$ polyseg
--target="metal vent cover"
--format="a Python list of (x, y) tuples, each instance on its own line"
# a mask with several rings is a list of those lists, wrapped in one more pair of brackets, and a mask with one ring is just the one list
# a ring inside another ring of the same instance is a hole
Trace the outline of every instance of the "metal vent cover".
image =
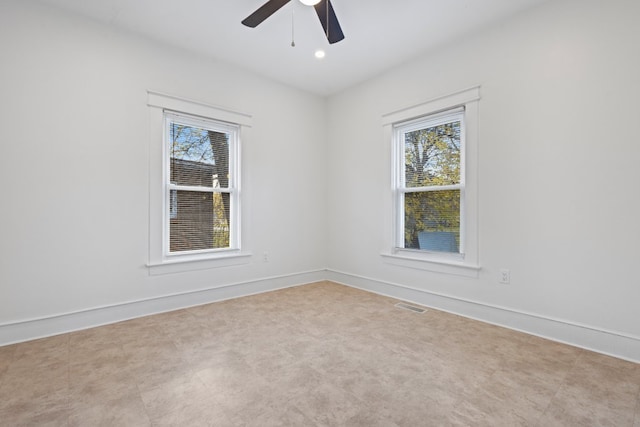
[(417, 313), (423, 313), (427, 311), (426, 309), (411, 305), (404, 303), (398, 303), (393, 306), (403, 309), (411, 311)]

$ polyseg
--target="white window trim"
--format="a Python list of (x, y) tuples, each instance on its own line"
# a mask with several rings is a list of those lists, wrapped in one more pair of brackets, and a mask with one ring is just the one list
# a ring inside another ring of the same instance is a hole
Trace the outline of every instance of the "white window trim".
[[(215, 248), (184, 252), (170, 252), (169, 229), (171, 210), (171, 206), (165, 206), (163, 210), (164, 214), (163, 240), (164, 256), (173, 259), (185, 258), (190, 256), (212, 254), (216, 252), (232, 252), (240, 250), (240, 229), (239, 225), (240, 217), (240, 204), (239, 193), (240, 189), (239, 158), (239, 125), (230, 124), (211, 119), (202, 119), (164, 110), (164, 137), (163, 162), (164, 166), (163, 181), (165, 185), (165, 203), (171, 199), (171, 191), (187, 191), (213, 193), (219, 193), (224, 192), (229, 193), (231, 202), (230, 217), (230, 233), (229, 248)], [(175, 121), (189, 126), (205, 128), (227, 133), (231, 136), (229, 143), (229, 171), (231, 178), (228, 189), (222, 190), (218, 188), (180, 185), (169, 182), (168, 175), (170, 160), (168, 137), (170, 130), (170, 125)]]
[[(433, 99), (418, 105), (388, 113), (382, 116), (384, 139), (391, 157), (391, 194), (385, 205), (385, 211), (388, 212), (385, 230), (386, 247), (381, 254), (386, 262), (396, 265), (441, 273), (477, 277), (480, 269), (478, 247), (478, 106), (480, 98), (480, 87), (478, 86)], [(395, 130), (394, 126), (407, 124), (414, 120), (441, 113), (446, 114), (457, 108), (463, 108), (465, 140), (464, 153), (461, 158), (464, 175), (461, 179), (464, 199), (461, 216), (461, 235), (464, 239), (461, 243), (461, 254), (436, 253), (411, 249), (399, 248), (398, 213), (397, 179), (399, 163), (394, 142)]]
[[(242, 216), (240, 210), (242, 196), (239, 192), (241, 172), (239, 162), (241, 141), (246, 141), (252, 124), (252, 119), (250, 115), (207, 104), (157, 92), (149, 91), (147, 103), (150, 115), (149, 178), (149, 257), (147, 265), (150, 275), (163, 274), (250, 263), (251, 254), (243, 249), (245, 237), (240, 235), (240, 230), (244, 229)], [(170, 214), (167, 204), (170, 188), (166, 181), (166, 166), (168, 162), (164, 141), (165, 121), (165, 112), (186, 115), (190, 117), (197, 116), (219, 123), (230, 123), (237, 128), (236, 155), (236, 177), (235, 190), (239, 196), (236, 202), (236, 208), (232, 218), (236, 220), (238, 233), (230, 249), (195, 251), (183, 254), (169, 253), (167, 249), (167, 218)]]

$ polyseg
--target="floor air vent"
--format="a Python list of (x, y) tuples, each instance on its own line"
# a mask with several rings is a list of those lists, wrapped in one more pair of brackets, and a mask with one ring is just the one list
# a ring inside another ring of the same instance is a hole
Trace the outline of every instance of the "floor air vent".
[(404, 303), (398, 303), (394, 305), (396, 307), (407, 310), (417, 313), (423, 313), (427, 311), (427, 310), (422, 308)]

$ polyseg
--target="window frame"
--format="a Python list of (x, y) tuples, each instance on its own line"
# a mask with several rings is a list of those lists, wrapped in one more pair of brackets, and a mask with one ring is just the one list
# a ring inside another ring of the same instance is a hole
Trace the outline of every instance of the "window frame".
[[(164, 201), (165, 205), (163, 209), (164, 215), (163, 240), (164, 256), (173, 258), (219, 252), (231, 252), (240, 250), (240, 196), (239, 151), (239, 125), (201, 117), (174, 112), (166, 109), (162, 112), (164, 117), (163, 153), (165, 196)], [(170, 164), (171, 160), (170, 145), (170, 130), (171, 124), (176, 122), (186, 125), (211, 130), (223, 132), (229, 134), (229, 185), (226, 189), (211, 187), (197, 187), (177, 184), (170, 181)], [(229, 248), (214, 248), (186, 251), (170, 252), (170, 220), (177, 216), (177, 195), (179, 191), (193, 191), (209, 193), (229, 193), (230, 197), (229, 234)], [(176, 196), (172, 199), (171, 192), (176, 191)]]
[[(395, 199), (395, 210), (396, 226), (394, 238), (395, 246), (394, 251), (407, 250), (425, 252), (429, 252), (436, 256), (436, 254), (443, 254), (453, 259), (464, 259), (465, 237), (465, 196), (465, 155), (466, 145), (464, 113), (463, 106), (403, 122), (394, 124), (393, 154)], [(436, 192), (450, 190), (460, 190), (460, 205), (459, 252), (439, 252), (405, 247), (405, 216), (404, 207), (405, 195), (409, 193)], [(406, 187), (405, 164), (404, 159), (406, 154), (405, 147), (405, 137), (406, 133), (429, 128), (453, 122), (460, 121), (461, 125), (460, 146), (459, 184), (443, 185), (434, 185), (418, 187)]]
[[(391, 190), (390, 198), (386, 205), (386, 248), (380, 253), (388, 263), (405, 267), (416, 268), (435, 272), (477, 277), (479, 269), (478, 236), (478, 193), (477, 189), (478, 159), (478, 106), (480, 98), (480, 86), (468, 89), (433, 99), (418, 105), (388, 113), (382, 116), (385, 143), (388, 147), (391, 158), (390, 164)], [(401, 178), (404, 173), (404, 142), (399, 140), (399, 133), (411, 128), (420, 129), (430, 122), (437, 123), (444, 118), (455, 114), (462, 114), (461, 159), (460, 188), (461, 192), (459, 253), (430, 251), (410, 248), (404, 248), (404, 209), (403, 202), (405, 190), (402, 185)]]
[[(149, 127), (149, 255), (147, 265), (150, 275), (173, 273), (228, 266), (246, 264), (250, 262), (251, 253), (246, 250), (246, 229), (241, 209), (243, 195), (240, 184), (242, 180), (241, 165), (242, 146), (249, 138), (252, 122), (251, 115), (197, 101), (153, 91), (147, 91), (147, 104), (150, 116)], [(233, 187), (236, 202), (230, 215), (230, 226), (235, 228), (229, 248), (217, 248), (178, 252), (169, 252), (169, 226), (172, 213), (172, 202), (171, 191), (177, 187), (168, 181), (170, 160), (169, 145), (167, 139), (168, 116), (189, 120), (198, 126), (213, 124), (224, 130), (231, 129), (235, 130), (235, 144), (230, 144), (230, 175), (233, 167), (236, 179), (230, 179), (229, 187)]]

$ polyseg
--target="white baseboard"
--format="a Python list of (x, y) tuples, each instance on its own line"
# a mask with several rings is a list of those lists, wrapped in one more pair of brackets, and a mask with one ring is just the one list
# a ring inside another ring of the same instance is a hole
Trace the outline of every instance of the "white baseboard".
[(511, 309), (435, 293), (402, 285), (333, 270), (327, 270), (325, 279), (337, 283), (394, 298), (410, 302), (511, 329), (630, 361), (640, 363), (640, 338), (625, 334), (571, 322), (560, 319), (555, 319)]
[(0, 324), (0, 346), (71, 332), (159, 313), (271, 291), (325, 280), (326, 270), (317, 270), (230, 284), (204, 289), (128, 302), (39, 318)]
[(327, 280), (371, 292), (410, 302), (549, 339), (622, 359), (640, 363), (640, 338), (617, 332), (519, 311), (435, 293), (399, 284), (333, 270), (316, 270), (231, 284), (118, 304), (40, 318), (0, 324), (0, 346), (61, 334), (159, 313), (296, 286)]

